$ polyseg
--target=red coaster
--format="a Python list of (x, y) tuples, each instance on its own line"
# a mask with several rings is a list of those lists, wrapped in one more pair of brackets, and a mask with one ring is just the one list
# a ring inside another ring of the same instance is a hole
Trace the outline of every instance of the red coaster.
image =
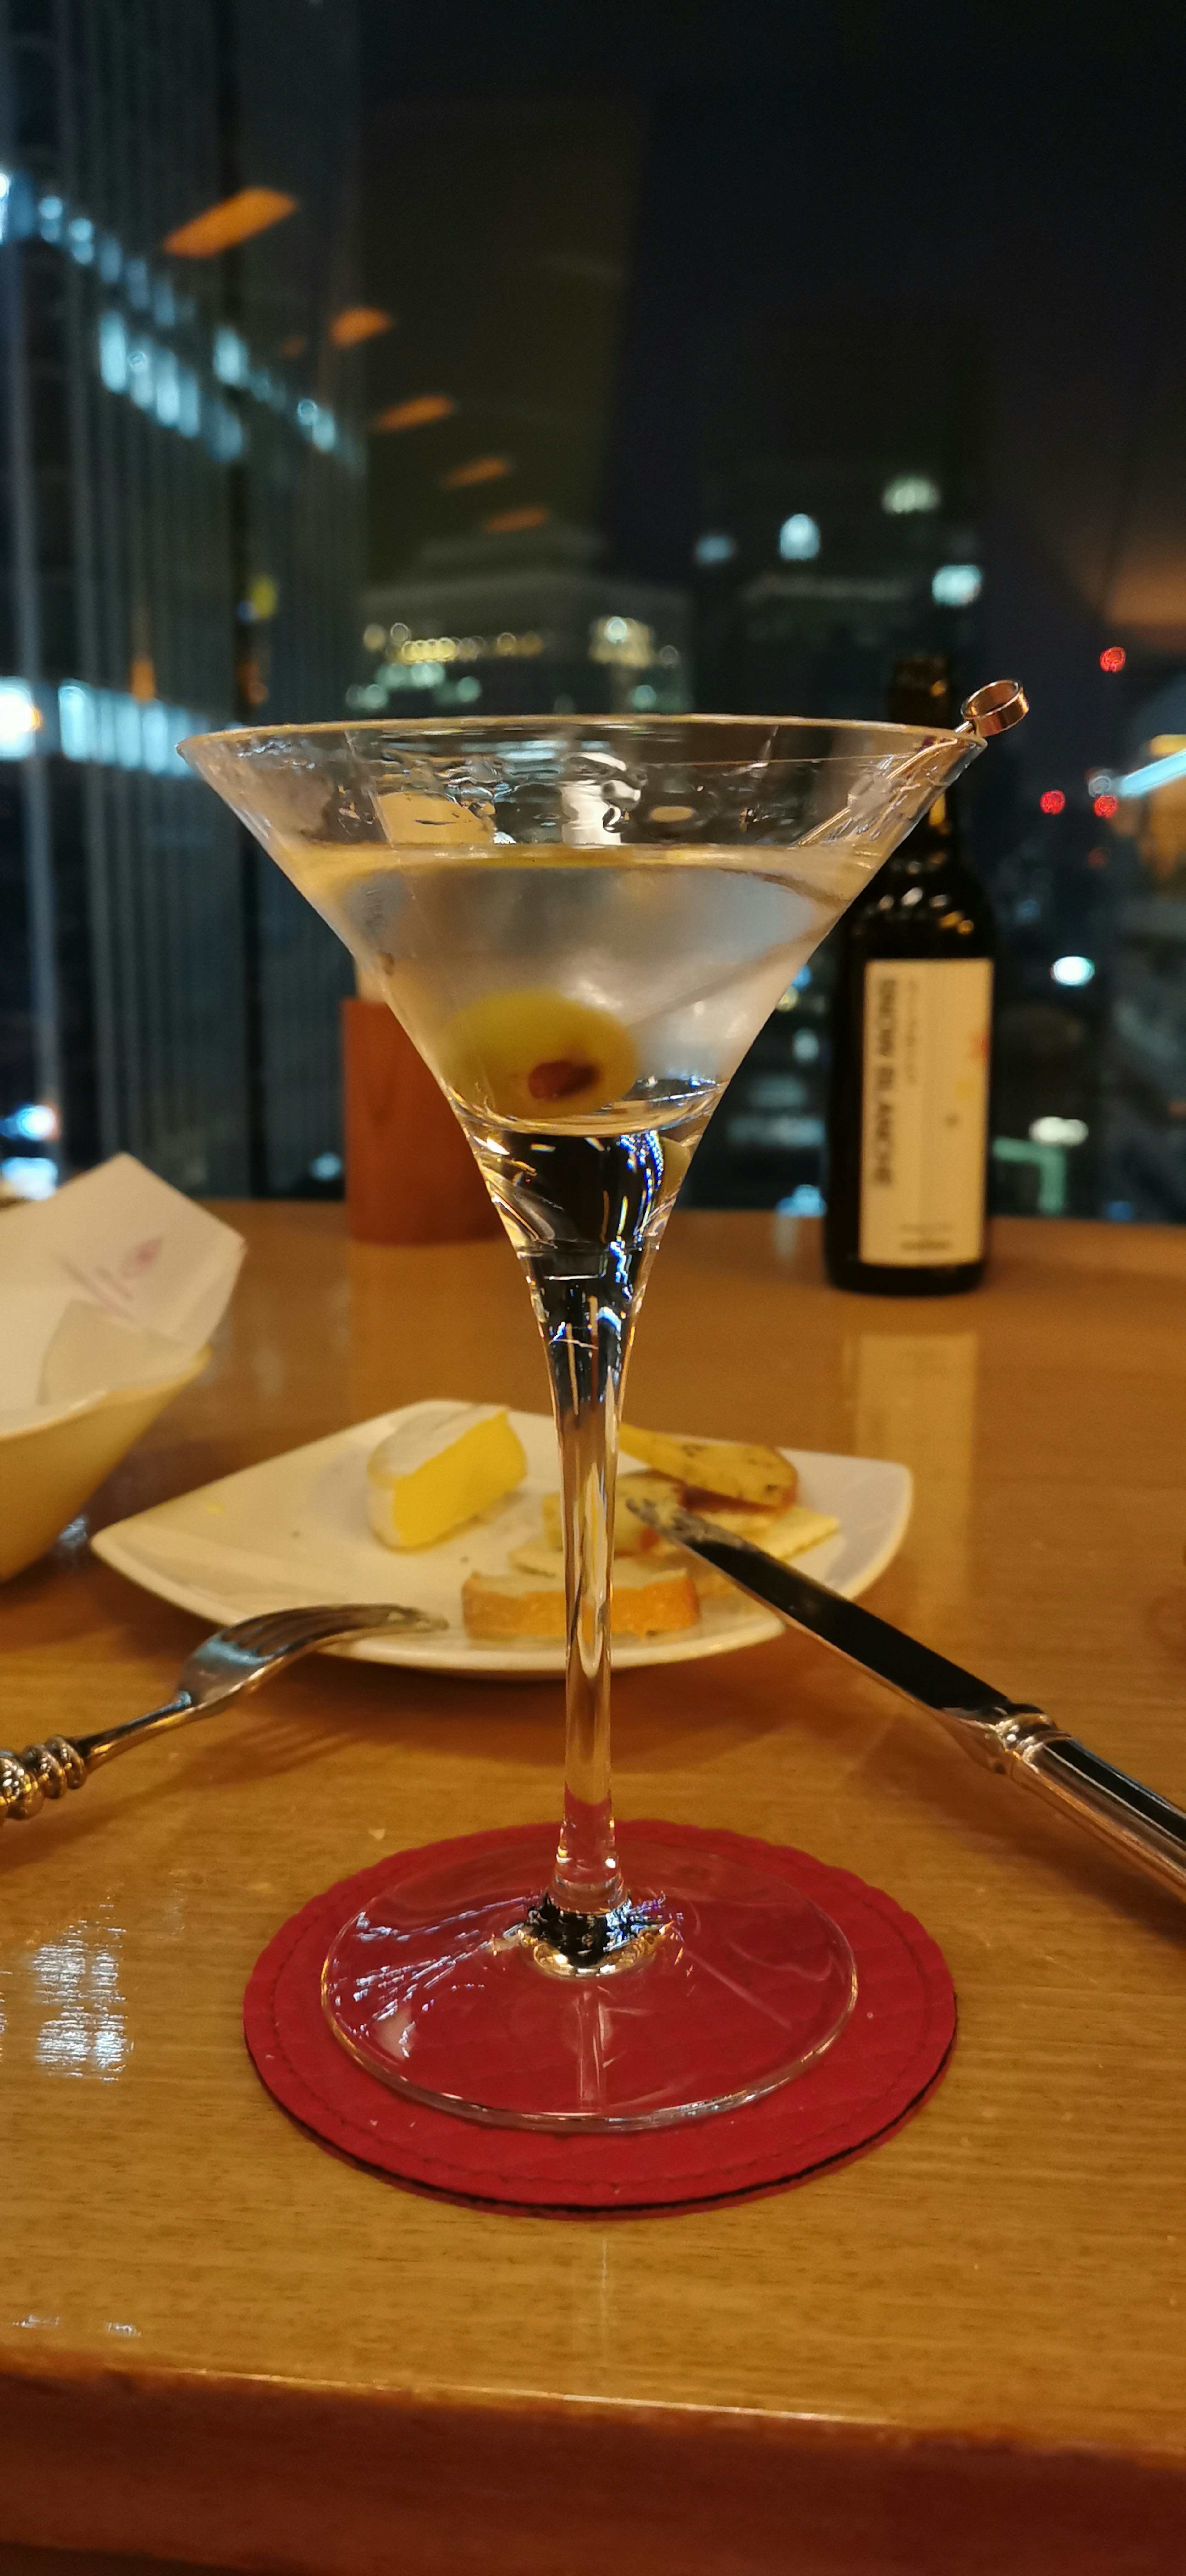
[(244, 2001), (245, 2037), (258, 2072), (271, 2093), (318, 2139), (355, 2160), (410, 2184), (474, 2202), (539, 2210), (621, 2212), (715, 2203), (807, 2179), (878, 2145), (921, 2108), (946, 2068), (955, 2033), (955, 1997), (943, 1956), (922, 1927), (884, 1892), (795, 1850), (728, 1833), (649, 1823), (620, 1833), (627, 1873), (632, 1829), (654, 1840), (694, 1840), (787, 1878), (824, 1908), (844, 1931), (856, 1961), (858, 1985), (854, 2012), (831, 2048), (801, 2075), (742, 2110), (644, 2132), (579, 2136), (491, 2127), (421, 2107), (374, 2079), (349, 2058), (330, 2030), (320, 2000), (321, 1969), (331, 1937), (372, 1893), (437, 1858), (460, 1858), (494, 1841), (538, 1841), (538, 1825), (507, 1835), (479, 1835), (397, 1854), (326, 1890), (283, 1925), (255, 1966)]

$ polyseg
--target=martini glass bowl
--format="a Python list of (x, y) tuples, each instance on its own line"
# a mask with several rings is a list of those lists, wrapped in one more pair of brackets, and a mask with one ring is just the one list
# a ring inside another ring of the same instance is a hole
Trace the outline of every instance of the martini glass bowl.
[(494, 2125), (565, 2131), (640, 2130), (736, 2107), (791, 2079), (833, 2041), (854, 2005), (855, 1967), (840, 1929), (780, 1876), (673, 1831), (616, 1830), (610, 1790), (610, 1582), (618, 1422), (630, 1343), (648, 1273), (692, 1152), (740, 1057), (820, 939), (921, 813), (1025, 702), (1001, 682), (972, 699), (956, 732), (790, 719), (689, 717), (444, 720), (231, 731), (190, 741), (182, 749), (375, 978), (452, 1103), (523, 1268), (547, 1355), (558, 1434), (567, 1595), (566, 1767), (560, 1838), (523, 1831), (434, 1855), (342, 1927), (324, 1964), (323, 2003), (336, 2037), (371, 2073), (423, 2104)]

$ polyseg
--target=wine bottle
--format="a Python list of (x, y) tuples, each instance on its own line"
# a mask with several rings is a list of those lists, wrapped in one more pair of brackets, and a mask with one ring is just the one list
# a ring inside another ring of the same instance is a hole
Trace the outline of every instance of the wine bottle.
[[(940, 796), (846, 914), (838, 934), (840, 952), (834, 997), (825, 1258), (832, 1283), (852, 1290), (889, 1295), (937, 1295), (973, 1289), (984, 1276), (990, 1047), (994, 937), (989, 898), (961, 854), (957, 812), (949, 795)], [(889, 715), (899, 723), (946, 726), (954, 721), (951, 675), (943, 657), (919, 655), (899, 663), (890, 692)]]

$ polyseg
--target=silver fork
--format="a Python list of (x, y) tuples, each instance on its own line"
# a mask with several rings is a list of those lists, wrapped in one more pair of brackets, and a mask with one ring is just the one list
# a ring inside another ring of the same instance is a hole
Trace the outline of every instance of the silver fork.
[(55, 1735), (16, 1754), (0, 1749), (0, 1822), (27, 1820), (46, 1802), (82, 1786), (93, 1770), (147, 1738), (207, 1717), (291, 1662), (315, 1649), (354, 1636), (382, 1631), (419, 1635), (441, 1630), (447, 1623), (424, 1612), (392, 1604), (328, 1605), (281, 1611), (251, 1619), (210, 1635), (188, 1656), (180, 1672), (176, 1696), (162, 1707), (118, 1727), (77, 1738)]

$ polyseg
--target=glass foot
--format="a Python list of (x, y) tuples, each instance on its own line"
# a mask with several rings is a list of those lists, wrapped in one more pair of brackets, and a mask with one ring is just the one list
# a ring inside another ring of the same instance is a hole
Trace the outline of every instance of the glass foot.
[(842, 2029), (856, 1996), (855, 1966), (845, 1937), (828, 1916), (785, 1881), (695, 1842), (657, 1841), (626, 1828), (618, 1845), (631, 1900), (613, 1919), (615, 1937), (598, 1955), (575, 1959), (559, 1945), (542, 1891), (551, 1876), (555, 1844), (541, 1827), (537, 1846), (519, 1834), (399, 1880), (344, 1926), (330, 1949), (323, 1973), (323, 2001), (334, 2035), (367, 2071), (423, 2104), (492, 2125), (550, 2130), (642, 2130), (737, 2107), (788, 2081), (823, 2051)]

